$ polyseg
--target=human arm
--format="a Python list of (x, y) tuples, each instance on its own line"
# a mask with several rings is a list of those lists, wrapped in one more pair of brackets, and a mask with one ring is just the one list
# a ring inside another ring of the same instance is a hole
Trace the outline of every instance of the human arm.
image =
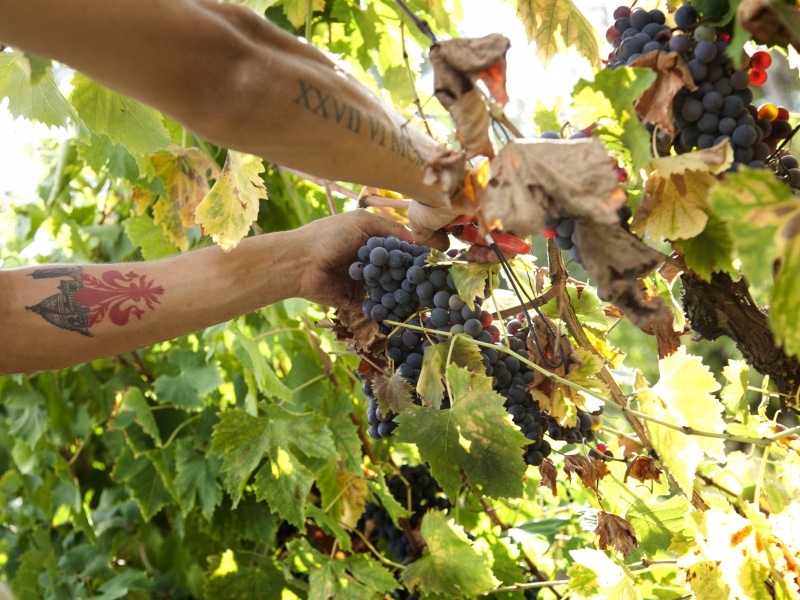
[(203, 0), (0, 0), (0, 41), (65, 63), (108, 87), (153, 106), (197, 134), (221, 146), (257, 155), (270, 161), (329, 179), (348, 181), (393, 190), (431, 205), (447, 205), (447, 197), (424, 183), (422, 164), (439, 144), (415, 128), (358, 82), (344, 73), (313, 46), (307, 45), (242, 6)]
[(214, 246), (158, 261), (109, 265), (52, 265), (0, 270), (0, 336), (8, 349), (0, 355), (0, 374), (55, 369), (148, 346), (217, 324), (286, 298), (301, 297), (330, 306), (358, 305), (363, 294), (362, 286), (348, 278), (348, 265), (355, 259), (359, 247), (372, 235), (394, 235), (410, 241), (410, 232), (398, 224), (368, 212), (359, 210), (321, 219), (293, 231), (266, 234), (245, 239), (229, 254)]

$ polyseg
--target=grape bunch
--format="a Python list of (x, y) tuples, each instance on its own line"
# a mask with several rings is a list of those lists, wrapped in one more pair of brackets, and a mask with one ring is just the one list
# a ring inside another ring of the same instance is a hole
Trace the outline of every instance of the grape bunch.
[[(484, 297), (477, 297), (472, 308), (459, 296), (447, 265), (426, 265), (427, 251), (423, 250), (415, 256), (406, 258), (407, 272), (398, 289), (406, 289), (412, 298), (407, 327), (392, 328), (374, 317), (383, 315), (382, 310), (376, 315), (377, 301), (370, 297), (364, 301), (363, 313), (380, 323), (387, 334), (386, 353), (396, 371), (414, 391), (419, 380), (425, 348), (447, 338), (436, 333), (463, 334), (491, 346), (479, 346), (485, 372), (493, 381), (493, 389), (505, 399), (504, 406), (519, 430), (533, 443), (525, 447), (525, 460), (536, 467), (550, 454), (551, 448), (544, 435), (570, 442), (591, 441), (594, 436), (592, 419), (589, 414), (579, 417), (576, 427), (565, 429), (546, 413), (542, 413), (527, 388), (534, 378), (534, 371), (519, 359), (528, 359), (527, 347), (528, 329), (523, 326), (524, 313), (508, 322), (504, 328), (508, 335), (505, 340), (501, 339), (501, 332), (490, 313), (481, 309), (484, 298), (489, 296), (489, 289), (484, 290)], [(370, 381), (363, 381), (362, 390), (368, 400), (366, 417), (370, 436), (375, 439), (390, 437), (396, 427), (395, 414), (381, 409)], [(400, 241), (395, 238), (372, 238), (359, 251), (360, 260), (351, 265), (351, 278), (364, 280), (365, 293), (370, 294), (380, 283), (381, 274), (373, 273), (367, 281), (375, 248), (393, 247)], [(451, 406), (446, 392), (440, 408), (447, 409)], [(412, 391), (413, 402), (421, 404), (420, 398)], [(395, 307), (394, 316), (399, 316)]]
[(418, 286), (425, 278), (422, 268), (429, 252), (427, 247), (409, 243), (394, 236), (384, 237), (372, 237), (358, 251), (358, 260), (349, 266), (349, 276), (356, 281), (363, 281), (367, 296), (362, 305), (364, 315), (380, 324), (387, 319), (401, 322), (412, 313), (420, 300)]
[(753, 168), (770, 167), (783, 179), (794, 186), (789, 168), (780, 163), (776, 151), (778, 144), (789, 136), (788, 111), (768, 104), (758, 110), (752, 103), (754, 97), (751, 86), (762, 86), (767, 79), (767, 70), (772, 61), (769, 52), (757, 51), (751, 56), (747, 65), (734, 65), (727, 54), (730, 32), (705, 24), (693, 5), (685, 3), (678, 7), (674, 15), (676, 28), (670, 29), (666, 24), (666, 16), (659, 11), (620, 6), (614, 12), (615, 23), (607, 32), (607, 39), (615, 47), (608, 59), (608, 68), (629, 64), (644, 54), (655, 51), (676, 52), (682, 56), (696, 86), (694, 92), (685, 87), (673, 99), (673, 120), (677, 133), (672, 142), (672, 149), (679, 154), (712, 147), (727, 140), (731, 145), (734, 156), (733, 171), (744, 165)]
[[(405, 464), (400, 467), (400, 476), (395, 475), (387, 479), (387, 487), (397, 502), (413, 513), (408, 519), (409, 530), (419, 529), (422, 519), (427, 512), (433, 510), (441, 511), (450, 508), (451, 504), (436, 481), (431, 475), (427, 463), (413, 466)], [(370, 537), (379, 539), (385, 542), (398, 563), (415, 558), (411, 543), (405, 531), (395, 526), (387, 511), (378, 503), (368, 502), (357, 528), (366, 533), (368, 522)]]

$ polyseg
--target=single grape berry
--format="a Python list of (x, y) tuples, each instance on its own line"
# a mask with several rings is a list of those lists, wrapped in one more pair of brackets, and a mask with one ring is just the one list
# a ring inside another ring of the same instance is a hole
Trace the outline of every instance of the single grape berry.
[(771, 56), (768, 52), (762, 51), (757, 51), (752, 55), (751, 59), (751, 63), (752, 69), (765, 70), (771, 66), (772, 62)]
[(749, 83), (752, 85), (757, 87), (763, 85), (767, 81), (768, 77), (766, 71), (754, 68), (749, 72)]

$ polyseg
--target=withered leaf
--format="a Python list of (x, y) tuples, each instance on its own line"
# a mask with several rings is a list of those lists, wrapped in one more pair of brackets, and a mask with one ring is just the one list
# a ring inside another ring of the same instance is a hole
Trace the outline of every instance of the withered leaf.
[(662, 471), (656, 465), (655, 461), (650, 457), (643, 455), (637, 455), (628, 465), (623, 482), (626, 483), (629, 476), (643, 483), (649, 480), (655, 481), (661, 484), (660, 475)]
[(480, 155), (492, 157), (494, 152), (489, 133), (490, 118), (488, 105), (474, 83), (478, 79), (484, 80), (493, 98), (502, 107), (508, 100), (505, 88), (505, 56), (510, 44), (509, 40), (500, 34), (491, 34), (481, 38), (459, 38), (443, 41), (433, 45), (429, 53), (434, 72), (434, 94), (451, 115), (457, 127), (457, 134), (469, 158)]
[(601, 298), (610, 302), (625, 314), (630, 321), (641, 328), (671, 321), (672, 315), (669, 309), (658, 296), (647, 301), (644, 297), (637, 280), (650, 272), (664, 260), (663, 255), (643, 243), (635, 236), (626, 231), (618, 225), (606, 225), (584, 218), (576, 219), (575, 240), (580, 252), (584, 267), (596, 283)]
[(572, 473), (576, 473), (585, 487), (590, 489), (597, 493), (597, 480), (601, 479), (607, 475), (609, 471), (604, 461), (577, 455), (566, 455), (565, 461), (564, 471), (570, 481)]
[(673, 122), (673, 99), (684, 86), (693, 91), (697, 88), (683, 58), (677, 52), (670, 52), (652, 51), (632, 61), (629, 66), (633, 67), (648, 68), (656, 72), (656, 79), (652, 86), (636, 100), (634, 107), (644, 123), (651, 123), (668, 133), (670, 137), (674, 137), (675, 133)]
[(445, 200), (452, 197), (464, 184), (466, 173), (466, 156), (464, 152), (451, 149), (445, 145), (439, 145), (423, 166), (423, 183), (442, 192)]
[(557, 489), (556, 485), (557, 473), (557, 469), (554, 464), (549, 458), (545, 458), (539, 468), (541, 479), (538, 486), (547, 488), (552, 492), (553, 496), (557, 496)]
[(561, 207), (571, 215), (587, 217), (600, 223), (618, 224), (619, 217), (616, 212), (625, 202), (625, 195), (620, 193), (618, 177), (614, 169), (614, 162), (601, 142), (593, 138), (571, 140), (515, 140), (505, 145), (493, 160), (488, 184), (481, 195), (478, 214), (480, 224), (488, 229), (499, 226), (522, 237), (541, 233), (547, 212), (554, 216)]
[(680, 333), (675, 331), (673, 326), (674, 318), (673, 314), (669, 322), (662, 322), (655, 324), (652, 328), (656, 338), (658, 357), (660, 359), (673, 355), (681, 345)]
[(800, 11), (796, 6), (792, 6), (788, 3), (774, 3), (761, 0), (743, 0), (738, 4), (736, 21), (738, 26), (752, 34), (755, 39), (761, 42), (778, 41), (791, 45), (800, 52), (800, 40), (796, 32), (800, 29)]
[[(388, 363), (385, 356), (385, 344), (386, 336), (380, 332), (378, 324), (367, 317), (365, 317), (359, 306), (354, 308), (338, 309), (330, 326), (338, 341), (344, 342), (349, 350), (354, 351), (363, 357), (359, 370), (362, 375), (377, 374), (382, 374)], [(322, 327), (326, 325), (323, 323), (317, 324)]]
[(390, 377), (383, 375), (378, 375), (372, 381), (372, 388), (378, 404), (382, 411), (386, 413), (390, 411), (396, 414), (400, 413), (413, 404), (412, 391), (412, 386), (397, 371)]
[(468, 159), (482, 155), (490, 158), (494, 157), (494, 149), (489, 135), (490, 117), (488, 106), (477, 88), (473, 88), (450, 105), (448, 109), (457, 126), (456, 136), (463, 148)]
[(475, 81), (480, 78), (485, 81), (496, 102), (502, 106), (508, 101), (505, 89), (505, 57), (511, 42), (501, 34), (494, 33), (480, 38), (458, 38), (439, 42), (431, 47), (429, 54), (434, 71), (434, 93), (443, 105), (449, 109), (450, 104), (472, 89)]
[(597, 536), (597, 544), (600, 550), (607, 550), (613, 547), (626, 558), (632, 551), (637, 542), (635, 531), (629, 522), (622, 517), (601, 511), (598, 516), (598, 524), (594, 531)]

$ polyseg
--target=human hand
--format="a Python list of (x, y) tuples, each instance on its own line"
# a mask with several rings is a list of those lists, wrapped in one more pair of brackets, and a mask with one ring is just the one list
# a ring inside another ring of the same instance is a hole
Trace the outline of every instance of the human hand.
[(400, 239), (411, 242), (412, 236), (410, 231), (398, 223), (365, 210), (355, 210), (314, 221), (292, 232), (298, 237), (297, 248), (307, 253), (307, 266), (298, 276), (300, 280), (300, 295), (305, 299), (325, 305), (340, 308), (360, 306), (364, 294), (362, 283), (351, 279), (348, 272), (350, 264), (357, 259), (358, 250), (370, 237), (394, 235)]

